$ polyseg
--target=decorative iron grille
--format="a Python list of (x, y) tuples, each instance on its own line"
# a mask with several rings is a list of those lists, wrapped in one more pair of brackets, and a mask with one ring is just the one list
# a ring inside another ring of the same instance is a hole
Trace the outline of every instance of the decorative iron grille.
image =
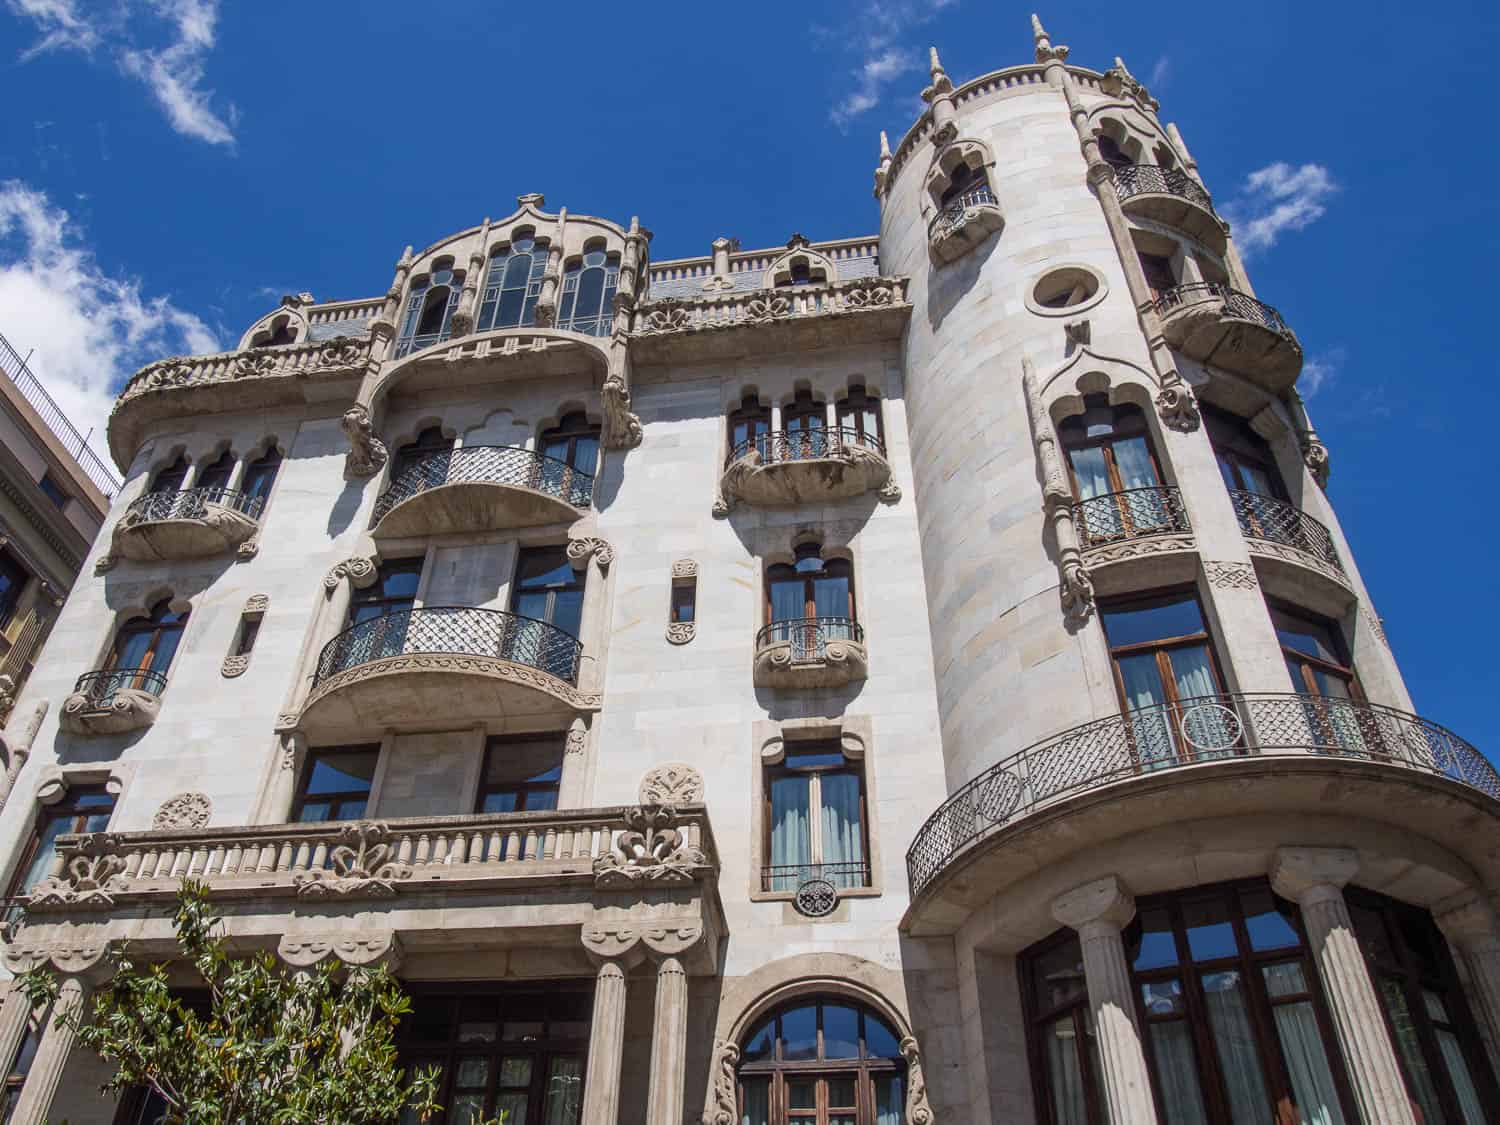
[(217, 486), (206, 486), (171, 492), (149, 492), (139, 497), (128, 506), (127, 514), (138, 522), (203, 518), (209, 504), (232, 508), (252, 519), (259, 519), (264, 498)]
[(791, 644), (793, 663), (812, 663), (825, 660), (827, 644), (831, 641), (847, 641), (862, 644), (864, 640), (863, 629), (855, 620), (842, 617), (821, 617), (777, 621), (763, 627), (756, 636), (757, 652), (775, 644)]
[(842, 447), (860, 447), (885, 457), (883, 442), (874, 434), (865, 433), (854, 427), (835, 427), (804, 430), (765, 432), (734, 445), (727, 459), (727, 465), (754, 454), (762, 464), (775, 464), (836, 457)]
[(1181, 170), (1163, 168), (1151, 165), (1125, 165), (1114, 168), (1117, 197), (1122, 201), (1137, 195), (1150, 194), (1169, 194), (1185, 199), (1210, 211), (1214, 210), (1209, 193), (1191, 177)]
[(980, 205), (994, 205), (997, 201), (988, 187), (984, 186), (964, 193), (940, 209), (929, 224), (929, 239), (946, 234), (965, 224), (967, 212)]
[(1179, 285), (1161, 293), (1154, 304), (1157, 314), (1164, 315), (1175, 308), (1191, 304), (1206, 297), (1216, 297), (1222, 300), (1224, 316), (1257, 324), (1280, 336), (1300, 351), (1300, 343), (1277, 309), (1222, 283), (1212, 281)]
[(101, 709), (107, 708), (114, 697), (120, 690), (129, 689), (139, 690), (157, 696), (161, 695), (166, 685), (166, 677), (164, 672), (147, 668), (116, 668), (88, 672), (79, 677), (75, 684), (74, 693), (84, 695), (93, 706)]
[(376, 503), (374, 517), (376, 523), (399, 504), (429, 489), (452, 483), (487, 483), (519, 486), (542, 492), (579, 508), (587, 508), (591, 502), (594, 477), (564, 461), (517, 446), (467, 446), (433, 453), (403, 470), (392, 482)]
[(1075, 503), (1071, 508), (1081, 547), (1087, 548), (1110, 542), (1156, 534), (1186, 532), (1192, 530), (1178, 489), (1172, 487), (1147, 487), (1100, 495)]
[(761, 870), (761, 891), (769, 893), (792, 893), (797, 891), (801, 885), (810, 880), (825, 880), (838, 889), (866, 887), (870, 885), (870, 865), (868, 861), (848, 861), (846, 862), (764, 866)]
[(1320, 522), (1289, 503), (1268, 495), (1241, 490), (1231, 490), (1230, 494), (1242, 532), (1246, 537), (1266, 540), (1305, 551), (1343, 573), (1343, 568), (1328, 529)]
[(1074, 727), (1002, 760), (953, 793), (923, 824), (906, 856), (911, 895), (920, 894), (956, 857), (980, 840), (1052, 801), (1146, 773), (1231, 757), (1287, 753), (1320, 754), (1374, 761), (1445, 777), (1500, 800), (1500, 775), (1476, 748), (1446, 728), (1417, 716), (1368, 702), (1287, 693), (1208, 696), (1134, 710)]
[(402, 611), (363, 621), (341, 632), (323, 647), (318, 662), (315, 684), (343, 671), (381, 659), (410, 654), (457, 654), (489, 657), (525, 665), (547, 673), (575, 686), (582, 647), (577, 639), (547, 622), (499, 610), (448, 606)]

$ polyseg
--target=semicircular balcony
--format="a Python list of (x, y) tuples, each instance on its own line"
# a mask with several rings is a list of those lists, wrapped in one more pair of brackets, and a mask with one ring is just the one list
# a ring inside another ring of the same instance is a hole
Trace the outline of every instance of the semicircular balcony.
[(144, 728), (153, 724), (160, 710), (160, 698), (166, 686), (166, 677), (163, 672), (149, 668), (111, 668), (88, 672), (79, 677), (72, 692), (64, 699), (59, 716), (60, 726), (69, 733), (85, 735), (116, 734)]
[(434, 606), (397, 612), (357, 623), (331, 639), (320, 652), (312, 687), (298, 725), (310, 733), (392, 726), (421, 714), (438, 714), (474, 722), (529, 718), (565, 721), (580, 710), (597, 709), (597, 696), (577, 689), (583, 646), (570, 634), (546, 622), (504, 611), (471, 607)]
[(1192, 237), (1217, 254), (1223, 255), (1227, 244), (1227, 228), (1214, 209), (1210, 195), (1197, 181), (1183, 171), (1156, 166), (1127, 164), (1114, 167), (1114, 180), (1117, 196), (1124, 211), (1128, 214), (1164, 224)]
[(1084, 562), (1093, 577), (1098, 592), (1106, 594), (1141, 588), (1147, 578), (1160, 582), (1191, 581), (1197, 565), (1192, 529), (1178, 488), (1166, 486), (1148, 486), (1092, 496), (1072, 504), (1073, 523)]
[(868, 658), (863, 629), (856, 621), (846, 617), (818, 617), (773, 622), (760, 629), (756, 638), (753, 682), (758, 687), (793, 689), (821, 689), (839, 687), (867, 678)]
[(1163, 333), (1168, 344), (1188, 357), (1243, 376), (1271, 394), (1282, 394), (1293, 386), (1303, 366), (1303, 350), (1297, 337), (1275, 308), (1220, 282), (1200, 282), (1179, 285), (1161, 292), (1154, 303), (1161, 320)]
[(236, 549), (256, 535), (263, 498), (218, 486), (204, 486), (179, 491), (147, 492), (132, 502), (114, 528), (110, 554), (132, 560), (149, 561), (208, 557)]
[(729, 454), (721, 480), (721, 490), (726, 498), (764, 507), (788, 507), (840, 500), (892, 487), (891, 469), (881, 438), (850, 426), (761, 433), (737, 444)]
[(1288, 502), (1267, 494), (1243, 490), (1230, 490), (1230, 496), (1242, 533), (1246, 537), (1251, 554), (1257, 557), (1261, 565), (1280, 572), (1293, 568), (1300, 573), (1288, 577), (1303, 578), (1302, 572), (1313, 571), (1325, 582), (1335, 583), (1345, 595), (1353, 591), (1329, 529), (1319, 521)]
[(938, 262), (945, 263), (955, 260), (983, 242), (1004, 226), (1004, 219), (997, 200), (988, 187), (984, 186), (961, 194), (940, 208), (929, 222), (928, 235), (930, 253)]
[(591, 504), (594, 478), (567, 462), (518, 446), (466, 446), (433, 453), (401, 470), (375, 504), (373, 534), (378, 538), (421, 536), (451, 532), (472, 532), (573, 521)]
[(1059, 864), (1073, 851), (1174, 822), (1264, 813), (1327, 814), (1330, 791), (1337, 791), (1338, 814), (1387, 821), (1399, 816), (1402, 829), (1455, 841), (1500, 827), (1500, 774), (1474, 746), (1435, 722), (1391, 708), (1348, 698), (1266, 693), (1205, 696), (1130, 711), (1073, 727), (1004, 758), (950, 795), (920, 828), (905, 858), (913, 902), (903, 926), (916, 935), (950, 931), (999, 889), (1027, 876), (1042, 855)]

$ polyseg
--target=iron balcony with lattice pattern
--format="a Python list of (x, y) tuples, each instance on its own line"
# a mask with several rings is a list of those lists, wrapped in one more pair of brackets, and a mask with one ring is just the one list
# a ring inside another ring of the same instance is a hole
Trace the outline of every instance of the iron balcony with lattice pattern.
[(591, 505), (594, 477), (566, 461), (519, 446), (467, 446), (433, 453), (400, 470), (376, 503), (373, 514), (376, 535), (396, 537), (459, 531), (478, 531), (570, 521)]
[(1117, 166), (1113, 169), (1116, 194), (1124, 210), (1130, 214), (1163, 223), (1201, 241), (1217, 254), (1223, 254), (1227, 243), (1227, 228), (1214, 209), (1210, 195), (1192, 176), (1179, 169), (1137, 164)]
[(1247, 538), (1263, 540), (1294, 548), (1307, 554), (1343, 574), (1344, 570), (1330, 533), (1322, 523), (1289, 503), (1269, 495), (1243, 490), (1231, 490), (1230, 494), (1242, 532)]
[(1072, 509), (1080, 547), (1086, 549), (1108, 543), (1151, 535), (1189, 532), (1191, 527), (1178, 489), (1171, 487), (1146, 487), (1099, 495), (1075, 503)]

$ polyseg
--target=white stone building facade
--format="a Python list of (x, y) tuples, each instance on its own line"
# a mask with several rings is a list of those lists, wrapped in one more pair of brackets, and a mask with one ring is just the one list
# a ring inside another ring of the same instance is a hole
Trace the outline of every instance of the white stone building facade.
[[(652, 261), (649, 231), (519, 198), (515, 212), (403, 254), (384, 295), (344, 302), (289, 296), (224, 355), (163, 359), (133, 376), (113, 413), (109, 442), (127, 480), (4, 735), (7, 760), (22, 762), (0, 818), (13, 909), (3, 957), (12, 971), (47, 963), (66, 976), (61, 1005), (84, 1004), (117, 946), (168, 957), (172, 897), (184, 876), (206, 880), (237, 944), (274, 950), (289, 965), (391, 963), (417, 999), (402, 1053), (443, 1067), (448, 1122), (503, 1110), (516, 1122), (676, 1125), (931, 1125), (936, 1122), (1488, 1122), (1496, 1118), (1500, 778), (1478, 751), (1413, 708), (1325, 491), (1329, 459), (1297, 397), (1297, 335), (1253, 287), (1183, 139), (1121, 62), (1103, 72), (1075, 66), (1034, 20), (1035, 61), (954, 85), (933, 53), (927, 110), (877, 167), (878, 236), (748, 251), (722, 238), (703, 259)], [(151, 1121), (150, 1098), (100, 1099), (103, 1066), (12, 994), (0, 1009), (12, 1121)]]

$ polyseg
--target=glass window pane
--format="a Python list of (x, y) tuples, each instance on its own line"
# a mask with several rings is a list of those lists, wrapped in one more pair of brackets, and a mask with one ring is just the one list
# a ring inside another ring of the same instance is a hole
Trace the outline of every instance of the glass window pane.
[(332, 803), (328, 801), (316, 801), (310, 800), (304, 802), (301, 806), (297, 820), (303, 823), (318, 823), (333, 819)]
[(368, 792), (372, 780), (378, 754), (373, 752), (361, 751), (319, 754), (314, 757), (306, 791), (310, 795), (340, 792)]
[(874, 1125), (903, 1125), (905, 1100), (902, 1077), (898, 1075), (888, 1075), (882, 1074), (874, 1077), (876, 1117)]
[(1115, 647), (1201, 633), (1205, 631), (1202, 615), (1196, 599), (1191, 595), (1184, 596), (1156, 604), (1128, 606), (1105, 610), (1102, 615), (1105, 629), (1110, 644)]
[(1283, 647), (1335, 664), (1344, 664), (1331, 628), (1325, 623), (1308, 619), (1272, 606), (1271, 614), (1278, 638)]
[(461, 1088), (485, 1088), (489, 1080), (489, 1060), (484, 1057), (469, 1057), (460, 1060), (455, 1076), (455, 1086)]
[(1056, 1020), (1045, 1026), (1043, 1033), (1045, 1038), (1047, 1068), (1054, 1122), (1058, 1125), (1088, 1125), (1087, 1105), (1074, 1021), (1071, 1015)]
[(781, 1032), (783, 1041), (782, 1056), (784, 1060), (802, 1060), (817, 1058), (816, 1005), (791, 1008), (781, 1015)]
[(771, 1058), (774, 1050), (775, 1024), (774, 1018), (761, 1025), (747, 1041), (742, 1054), (742, 1061), (753, 1061)]
[(1300, 962), (1286, 962), (1263, 967), (1263, 972), (1268, 994), (1273, 1000), (1285, 997), (1304, 994), (1309, 991), (1303, 967)]
[(1236, 955), (1237, 947), (1227, 901), (1222, 894), (1209, 897), (1185, 900), (1181, 908), (1187, 932), (1190, 954), (1195, 961), (1205, 961)]
[(554, 779), (560, 772), (563, 754), (563, 743), (561, 737), (521, 740), (493, 740), (487, 750), (484, 780), (485, 785), (494, 785)]
[(792, 1078), (787, 1081), (788, 1105), (790, 1109), (817, 1109), (816, 1080), (811, 1078), (801, 1079)]
[(543, 1112), (543, 1125), (578, 1125), (581, 1114), (581, 1095), (584, 1067), (582, 1058), (570, 1056), (552, 1058), (548, 1072), (546, 1096)]
[(1081, 1000), (1087, 995), (1080, 944), (1076, 937), (1071, 937), (1037, 958), (1034, 963), (1034, 973), (1037, 1005), (1040, 1011), (1047, 1012), (1061, 1005)]
[(453, 1096), (449, 1101), (447, 1119), (448, 1125), (475, 1125), (484, 1120), (483, 1105), (485, 1095), (478, 1093), (461, 1093)]
[(1179, 1016), (1185, 1014), (1185, 1001), (1181, 980), (1174, 978), (1168, 980), (1144, 982), (1140, 985), (1143, 1007), (1148, 1017)]
[(1251, 949), (1259, 951), (1298, 947), (1301, 943), (1297, 932), (1271, 892), (1263, 887), (1241, 890), (1240, 897)]
[(742, 1081), (741, 1125), (770, 1125), (770, 1115), (769, 1078), (747, 1078)]
[(1377, 977), (1379, 991), (1388, 1016), (1396, 1046), (1402, 1059), (1409, 1092), (1419, 1104), (1425, 1121), (1436, 1122), (1443, 1120), (1443, 1115), (1434, 1084), (1405, 995), (1399, 983), (1388, 977)]
[(1164, 1119), (1174, 1125), (1210, 1125), (1205, 1111), (1190, 1028), (1186, 1020), (1164, 1021), (1149, 1024), (1152, 1043), (1153, 1067), (1163, 1103)]
[(894, 1059), (900, 1057), (898, 1041), (894, 1031), (876, 1016), (866, 1013), (864, 1023), (866, 1057)]
[(1487, 1120), (1467, 1062), (1455, 1033), (1445, 1029), (1434, 1029), (1439, 1049), (1453, 1086), (1463, 1119), (1464, 1125), (1486, 1125)]
[(519, 800), (519, 794), (515, 791), (494, 791), (484, 794), (481, 804), (480, 811), (486, 813), (505, 813), (517, 811)]
[(787, 750), (783, 763), (790, 768), (843, 767), (848, 762), (840, 748), (820, 748), (815, 749), (799, 750)]
[(1160, 907), (1141, 911), (1138, 944), (1133, 960), (1133, 966), (1137, 971), (1176, 965), (1178, 960), (1174, 937), (1168, 912)]
[(409, 1039), (421, 1042), (444, 1041), (448, 1039), (454, 1016), (454, 998), (442, 996), (420, 996), (415, 999), (405, 1032)]
[(1270, 1101), (1266, 1088), (1257, 1047), (1247, 1010), (1244, 985), (1239, 971), (1208, 973), (1202, 979), (1202, 989), (1220, 1069), (1230, 1104), (1234, 1125), (1263, 1125), (1268, 1121)]
[[(828, 1004), (823, 1006), (824, 1038), (824, 1057), (830, 1059), (859, 1058), (859, 1044), (858, 1013), (854, 1008), (838, 1005)], [(847, 1105), (853, 1102), (830, 1100), (831, 1105)]]
[(828, 1106), (835, 1109), (853, 1107), (856, 1101), (856, 1079), (852, 1076), (840, 1076), (829, 1077), (826, 1081)]

